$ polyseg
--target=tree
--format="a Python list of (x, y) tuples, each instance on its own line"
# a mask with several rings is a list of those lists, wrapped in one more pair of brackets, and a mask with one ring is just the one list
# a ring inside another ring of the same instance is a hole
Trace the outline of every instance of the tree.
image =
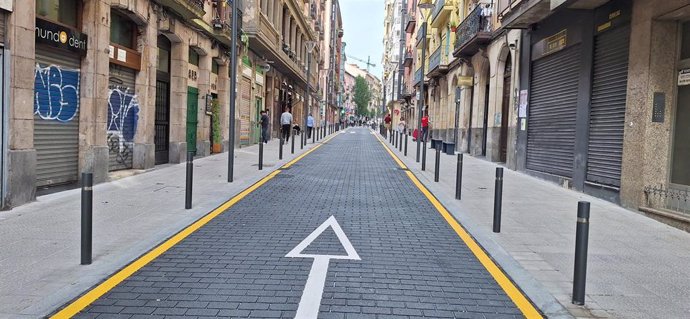
[(357, 76), (355, 80), (355, 85), (353, 94), (356, 107), (357, 115), (364, 116), (368, 115), (368, 106), (371, 99), (371, 93), (367, 82), (362, 76)]

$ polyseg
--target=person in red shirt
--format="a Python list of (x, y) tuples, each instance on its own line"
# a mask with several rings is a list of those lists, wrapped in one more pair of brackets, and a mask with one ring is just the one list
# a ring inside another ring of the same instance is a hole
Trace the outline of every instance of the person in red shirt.
[(390, 131), (391, 127), (391, 124), (392, 120), (390, 114), (386, 114), (385, 118), (384, 119), (384, 126), (386, 130), (386, 132)]
[(422, 141), (426, 142), (428, 137), (429, 120), (428, 116), (429, 115), (425, 112), (421, 120), (422, 132)]

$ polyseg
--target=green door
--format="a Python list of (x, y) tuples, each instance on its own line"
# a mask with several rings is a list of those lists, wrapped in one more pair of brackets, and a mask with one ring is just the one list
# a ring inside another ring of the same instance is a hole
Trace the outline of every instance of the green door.
[(187, 151), (193, 151), (196, 155), (197, 130), (198, 120), (198, 88), (188, 87), (187, 114)]

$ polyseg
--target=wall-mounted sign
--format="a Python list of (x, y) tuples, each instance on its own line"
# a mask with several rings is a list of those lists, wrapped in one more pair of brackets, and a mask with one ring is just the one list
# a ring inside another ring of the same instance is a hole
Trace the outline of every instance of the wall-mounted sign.
[(205, 111), (207, 115), (212, 115), (212, 109), (213, 97), (211, 94), (207, 94), (205, 100)]
[(665, 94), (662, 92), (654, 92), (653, 99), (652, 122), (657, 123), (663, 123), (665, 115)]
[(528, 90), (522, 90), (520, 91), (519, 100), (518, 117), (523, 118), (527, 116), (528, 95)]
[(126, 48), (120, 45), (113, 43), (109, 44), (109, 53), (110, 63), (117, 64), (137, 71), (141, 70), (141, 55), (136, 51), (132, 49)]
[(36, 19), (35, 34), (36, 43), (43, 43), (55, 47), (78, 53), (81, 55), (86, 55), (88, 38), (87, 35), (80, 32), (74, 29), (66, 27), (38, 18)]
[(567, 42), (567, 30), (563, 30), (545, 39), (544, 44), (544, 56), (551, 53), (562, 50), (566, 46)]
[(215, 93), (217, 94), (218, 87), (217, 82), (218, 84), (218, 76), (219, 75), (211, 73), (211, 78), (210, 89), (211, 93)]
[(460, 86), (466, 86), (470, 87), (473, 86), (473, 81), (474, 77), (472, 76), (459, 76), (457, 85)]
[(690, 85), (690, 69), (683, 69), (679, 71), (678, 76), (678, 86), (681, 86)]
[(199, 68), (196, 66), (192, 64), (188, 64), (188, 86), (194, 87), (198, 87), (198, 76)]

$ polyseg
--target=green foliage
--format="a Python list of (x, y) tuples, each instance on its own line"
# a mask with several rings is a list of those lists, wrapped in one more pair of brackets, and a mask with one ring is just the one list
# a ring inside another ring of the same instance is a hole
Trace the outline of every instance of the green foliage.
[(217, 99), (214, 99), (212, 102), (211, 112), (212, 110), (212, 134), (213, 144), (221, 144), (220, 116), (220, 105)]
[(357, 114), (365, 116), (369, 114), (368, 108), (371, 98), (371, 93), (369, 89), (369, 85), (363, 77), (358, 76), (355, 80), (354, 95), (354, 100), (356, 107)]

